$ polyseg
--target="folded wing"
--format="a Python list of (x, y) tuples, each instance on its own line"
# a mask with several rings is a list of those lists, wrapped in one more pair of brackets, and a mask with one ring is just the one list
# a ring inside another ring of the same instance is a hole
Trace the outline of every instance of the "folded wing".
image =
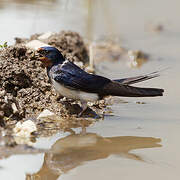
[(91, 74), (89, 74), (84, 71), (74, 64), (70, 62), (67, 62), (67, 63), (60, 67), (57, 72), (54, 73), (54, 80), (62, 84), (66, 87), (77, 90), (79, 90), (92, 93), (98, 93), (102, 90), (102, 86), (103, 87), (110, 82), (112, 81), (104, 77)]

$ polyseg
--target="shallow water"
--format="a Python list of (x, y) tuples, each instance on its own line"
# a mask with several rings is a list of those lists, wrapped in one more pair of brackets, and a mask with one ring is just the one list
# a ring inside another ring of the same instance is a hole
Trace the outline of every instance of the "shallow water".
[[(0, 160), (0, 179), (29, 179), (53, 179), (73, 180), (90, 179), (121, 179), (125, 180), (138, 179), (144, 179), (149, 180), (153, 179), (174, 180), (179, 179), (179, 169), (180, 158), (179, 154), (180, 144), (179, 140), (180, 134), (180, 94), (180, 84), (178, 78), (180, 75), (180, 41), (179, 36), (180, 30), (179, 15), (180, 17), (179, 5), (179, 1), (168, 1), (159, 0), (145, 1), (141, 0), (131, 1), (121, 1), (113, 0), (109, 5), (106, 0), (101, 9), (97, 11), (98, 17), (96, 21), (102, 22), (104, 28), (100, 29), (101, 25), (97, 24), (93, 34), (93, 38), (99, 37), (110, 30), (119, 37), (119, 41), (123, 47), (134, 50), (139, 49), (149, 54), (149, 61), (137, 69), (130, 69), (123, 61), (111, 62), (105, 61), (99, 64), (98, 68), (98, 73), (110, 78), (125, 77), (147, 73), (162, 69), (167, 68), (160, 77), (140, 84), (141, 86), (160, 87), (165, 88), (165, 96), (156, 98), (120, 98), (129, 103), (116, 103), (111, 106), (113, 114), (106, 115), (104, 121), (101, 121), (92, 126), (87, 128), (88, 134), (84, 136), (78, 135), (70, 135), (67, 133), (59, 133), (52, 137), (38, 139), (34, 147), (50, 149), (47, 153), (31, 155), (16, 155)], [(0, 3), (1, 29), (1, 41), (13, 42), (13, 36), (26, 37), (35, 32), (58, 31), (64, 28), (75, 30), (82, 33), (86, 38), (90, 37), (85, 19), (87, 14), (86, 10), (79, 11), (74, 5), (75, 2), (61, 5), (61, 1), (39, 1), (37, 4), (34, 0), (24, 3), (24, 1), (9, 1)], [(109, 28), (106, 21), (100, 21), (104, 15), (102, 16), (104, 9), (111, 14), (110, 18), (113, 18)], [(162, 32), (152, 32), (152, 28), (156, 23), (161, 23), (164, 28)], [(78, 1), (78, 5), (86, 6), (82, 1)], [(75, 20), (83, 23), (75, 24), (71, 23)], [(97, 1), (97, 5), (95, 10), (99, 8), (100, 1)], [(73, 18), (72, 15), (75, 11), (79, 12)], [(109, 11), (107, 7), (112, 7), (115, 9)], [(63, 15), (64, 11), (68, 14)], [(76, 132), (81, 131), (77, 128)], [(75, 8), (71, 11), (73, 5)]]

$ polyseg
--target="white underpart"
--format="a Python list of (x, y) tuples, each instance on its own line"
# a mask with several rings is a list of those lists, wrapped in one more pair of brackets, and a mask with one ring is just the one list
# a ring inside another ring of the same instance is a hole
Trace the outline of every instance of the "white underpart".
[(94, 93), (89, 93), (78, 90), (72, 90), (65, 87), (59, 83), (54, 80), (52, 80), (52, 82), (57, 92), (63, 96), (71, 99), (79, 100), (87, 102), (90, 101), (97, 101), (98, 99), (98, 94)]

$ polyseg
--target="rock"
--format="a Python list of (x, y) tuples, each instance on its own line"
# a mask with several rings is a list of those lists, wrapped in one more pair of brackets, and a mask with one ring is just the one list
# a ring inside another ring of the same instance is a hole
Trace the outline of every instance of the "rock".
[(19, 136), (15, 136), (14, 139), (15, 143), (19, 145), (26, 144), (29, 146), (32, 146), (33, 144), (33, 143), (30, 138), (26, 138)]
[(30, 120), (29, 120), (22, 122), (18, 122), (14, 128), (13, 131), (15, 136), (19, 136), (27, 138), (31, 136), (31, 133), (37, 131), (37, 130), (36, 126), (34, 122)]
[(36, 50), (41, 47), (46, 46), (51, 46), (38, 40), (33, 40), (29, 42), (25, 45), (27, 48), (28, 48)]
[(11, 106), (14, 114), (18, 113), (18, 111), (17, 107), (15, 103), (11, 103), (13, 104)]
[(55, 33), (52, 32), (47, 32), (43, 34), (38, 37), (38, 40), (46, 40), (47, 39)]
[(52, 112), (47, 109), (45, 109), (45, 110), (41, 112), (37, 118), (37, 119), (46, 118), (51, 116), (55, 116), (55, 113)]

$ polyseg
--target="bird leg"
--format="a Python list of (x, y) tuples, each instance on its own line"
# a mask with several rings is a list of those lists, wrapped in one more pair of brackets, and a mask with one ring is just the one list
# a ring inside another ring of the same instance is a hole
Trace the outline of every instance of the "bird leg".
[(82, 130), (80, 134), (82, 135), (86, 135), (87, 131), (86, 133), (86, 128), (83, 124), (82, 129)]
[(81, 103), (82, 107), (81, 105), (82, 110), (78, 115), (78, 117), (81, 117), (82, 115), (86, 110), (88, 106), (87, 107), (87, 102), (85, 101), (81, 101)]

